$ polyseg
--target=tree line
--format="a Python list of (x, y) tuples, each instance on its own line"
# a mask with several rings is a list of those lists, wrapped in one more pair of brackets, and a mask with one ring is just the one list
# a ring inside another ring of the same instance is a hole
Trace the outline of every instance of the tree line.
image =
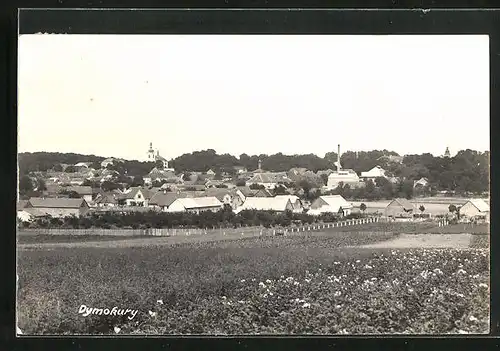
[[(271, 211), (245, 210), (236, 214), (227, 206), (217, 212), (206, 211), (199, 213), (182, 212), (176, 213), (169, 213), (152, 211), (144, 212), (119, 213), (113, 212), (92, 212), (88, 215), (79, 217), (73, 216), (62, 218), (48, 217), (38, 218), (32, 222), (22, 222), (22, 228), (51, 228), (86, 229), (95, 228), (112, 229), (116, 228), (129, 229), (168, 228), (196, 228), (200, 229), (225, 228), (236, 228), (248, 226), (279, 227), (287, 227), (293, 224), (301, 225), (319, 223), (335, 222), (341, 219), (340, 214), (325, 213), (320, 216), (313, 216), (306, 213), (294, 213), (290, 211), (283, 213)], [(342, 218), (346, 219), (360, 218), (364, 215), (355, 213)]]
[[(427, 178), (429, 182), (429, 191), (445, 190), (461, 192), (479, 193), (489, 191), (489, 152), (480, 152), (468, 149), (460, 151), (453, 157), (436, 157), (431, 154), (411, 155), (406, 155), (401, 163), (390, 161), (382, 156), (392, 155), (398, 156), (397, 152), (386, 150), (379, 150), (355, 152), (347, 151), (341, 155), (341, 163), (343, 168), (352, 169), (360, 174), (378, 165), (385, 169), (389, 177), (394, 177), (409, 181)], [(219, 155), (212, 148), (179, 156), (170, 162), (170, 166), (175, 167), (177, 174), (193, 172), (205, 172), (211, 169), (217, 173), (220, 179), (220, 173), (225, 172), (235, 175), (235, 166), (246, 167), (249, 171), (257, 169), (259, 160), (264, 170), (275, 172), (283, 172), (288, 171), (292, 168), (306, 168), (314, 172), (319, 170), (334, 169), (337, 156), (336, 152), (329, 152), (322, 158), (314, 154), (296, 155), (284, 155), (280, 153), (272, 155), (253, 155), (241, 154), (238, 158), (228, 154)], [(105, 158), (92, 155), (84, 155), (40, 152), (42, 153), (20, 153), (19, 158), (20, 176), (36, 171), (44, 171), (58, 167), (59, 163), (93, 162), (98, 163)], [(126, 161), (107, 167), (116, 171), (128, 181), (135, 177), (145, 177), (156, 164), (152, 162)], [(389, 186), (386, 184), (382, 193), (388, 193)], [(322, 175), (322, 181), (326, 183), (326, 176)], [(408, 185), (401, 183), (400, 187), (406, 188)]]

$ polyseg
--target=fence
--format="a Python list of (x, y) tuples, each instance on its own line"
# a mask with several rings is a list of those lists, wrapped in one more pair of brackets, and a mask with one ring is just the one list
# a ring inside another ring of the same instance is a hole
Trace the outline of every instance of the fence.
[(262, 236), (273, 235), (280, 233), (284, 234), (324, 230), (332, 228), (366, 224), (382, 221), (383, 220), (377, 217), (371, 218), (355, 219), (329, 223), (313, 224), (304, 226), (290, 227), (281, 229), (257, 227), (223, 228), (189, 229), (183, 228), (178, 228), (174, 229), (164, 228), (159, 229), (155, 228), (143, 229), (102, 229), (98, 228), (86, 229), (56, 229), (52, 228), (28, 229), (22, 229), (18, 230), (18, 235), (67, 235), (90, 236), (155, 236), (212, 235), (239, 235), (244, 236), (249, 234)]

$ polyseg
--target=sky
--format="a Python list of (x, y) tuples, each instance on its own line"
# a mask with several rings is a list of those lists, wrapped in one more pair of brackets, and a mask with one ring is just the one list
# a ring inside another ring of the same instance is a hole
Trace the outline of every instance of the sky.
[(483, 152), (489, 149), (489, 36), (382, 36), (286, 35), (70, 35), (37, 34), (20, 36), (18, 56), (18, 152), (68, 152), (129, 159), (146, 160), (150, 141), (166, 159), (173, 159), (185, 153), (208, 149), (237, 156), (241, 154), (316, 154), (321, 157), (341, 144), (341, 151), (393, 150), (401, 155), (429, 153), (440, 156), (448, 146), (452, 154), (467, 148)]

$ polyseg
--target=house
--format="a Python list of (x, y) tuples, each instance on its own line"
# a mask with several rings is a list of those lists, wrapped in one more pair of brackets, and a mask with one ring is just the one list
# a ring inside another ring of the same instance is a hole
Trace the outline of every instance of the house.
[(214, 170), (210, 169), (206, 172), (206, 175), (212, 177), (216, 175), (216, 172)]
[(224, 184), (224, 181), (220, 180), (213, 180), (207, 179), (205, 183), (205, 187), (208, 189), (209, 188), (216, 188)]
[(340, 214), (344, 216), (351, 214), (352, 209), (353, 205), (345, 200), (341, 195), (327, 195), (325, 196), (321, 196), (314, 200), (309, 207), (308, 214), (317, 215), (324, 213), (329, 213)]
[(265, 189), (256, 189), (258, 190), (253, 190), (250, 196), (248, 197), (274, 197), (272, 193), (269, 190)]
[(365, 172), (361, 172), (361, 177), (360, 177), (362, 181), (366, 181), (370, 180), (375, 181), (375, 179), (381, 177), (386, 178), (386, 172), (383, 168), (379, 166), (376, 166), (371, 169), (370, 170)]
[(358, 187), (362, 186), (362, 184), (359, 177), (355, 171), (351, 169), (343, 169), (336, 171), (332, 172), (328, 177), (327, 185), (326, 187), (331, 190), (337, 188), (340, 183), (344, 184), (344, 185), (348, 184), (351, 188)]
[(167, 210), (169, 212), (184, 212), (199, 213), (204, 211), (208, 211), (217, 212), (223, 208), (223, 204), (215, 197), (197, 197), (193, 198), (179, 198), (173, 201), (170, 205)]
[(471, 219), (476, 219), (482, 220), (489, 223), (490, 219), (490, 207), (484, 200), (480, 199), (470, 199), (467, 203), (462, 206), (459, 211), (461, 216)]
[(92, 164), (92, 162), (80, 162), (76, 164), (75, 163), (74, 167), (79, 168), (89, 168)]
[(419, 179), (418, 181), (414, 181), (414, 183), (413, 187), (416, 188), (426, 187), (429, 184), (428, 179), (423, 177), (424, 178)]
[(204, 196), (212, 197), (216, 197), (222, 204), (230, 205), (233, 210), (238, 208), (238, 207), (242, 206), (245, 201), (246, 197), (240, 190), (234, 189), (225, 189), (211, 188), (204, 191)]
[(44, 214), (49, 215), (53, 217), (64, 217), (73, 215), (78, 216), (82, 216), (88, 213), (89, 207), (86, 201), (82, 198), (30, 198), (26, 204), (24, 209), (35, 209), (39, 211)]
[(151, 192), (147, 188), (141, 187), (132, 187), (128, 189), (118, 198), (119, 204), (124, 204), (127, 206), (137, 206), (146, 207), (148, 206), (148, 202), (151, 197)]
[(118, 205), (118, 200), (120, 197), (120, 195), (112, 192), (105, 192), (107, 193), (98, 194), (94, 202), (97, 207), (114, 207)]
[(47, 217), (47, 214), (44, 212), (34, 208), (24, 208), (24, 209), (17, 211), (17, 217), (20, 221), (25, 222), (29, 222), (37, 219), (38, 218)]
[(385, 217), (398, 218), (411, 218), (416, 209), (414, 205), (408, 200), (403, 198), (398, 198), (391, 201), (387, 206), (384, 211)]
[(274, 211), (278, 212), (293, 211), (293, 207), (291, 202), (289, 198), (285, 197), (247, 197), (245, 201), (242, 206), (238, 208), (235, 212), (238, 213), (244, 210)]
[(257, 173), (245, 183), (249, 186), (254, 185), (258, 185), (263, 186), (267, 189), (271, 190), (277, 187), (278, 184), (283, 183), (291, 182), (291, 179), (284, 173), (273, 173), (268, 172), (264, 173)]
[(188, 197), (188, 194), (184, 193), (173, 192), (163, 191), (157, 191), (151, 198), (149, 202), (149, 207), (157, 209), (166, 212), (172, 203), (179, 198), (184, 198)]
[(92, 202), (93, 198), (94, 190), (89, 186), (71, 186), (66, 188), (67, 193), (68, 192), (75, 192), (83, 198), (84, 198), (87, 203), (88, 203)]
[(237, 174), (241, 174), (246, 173), (248, 172), (247, 168), (246, 168), (243, 166), (234, 166), (233, 168)]
[(180, 182), (182, 181), (176, 177), (175, 173), (173, 171), (169, 170), (161, 170), (155, 167), (142, 179), (144, 179), (144, 183), (148, 185), (153, 183), (155, 181), (161, 181), (166, 180), (164, 181), (174, 180), (173, 183)]
[(274, 197), (277, 198), (285, 198), (289, 200), (290, 200), (292, 207), (292, 212), (298, 213), (302, 213), (304, 211), (304, 207), (301, 200), (300, 200), (298, 196), (294, 195), (278, 195)]

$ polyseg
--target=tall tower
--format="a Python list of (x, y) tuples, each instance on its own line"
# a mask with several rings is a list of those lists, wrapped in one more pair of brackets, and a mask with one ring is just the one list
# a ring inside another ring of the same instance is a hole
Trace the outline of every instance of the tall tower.
[(338, 144), (337, 162), (337, 171), (340, 171), (341, 170), (340, 157), (340, 144)]
[(152, 146), (152, 142), (150, 142), (150, 144), (148, 152), (147, 151), (148, 157), (148, 161), (150, 162), (154, 162), (155, 158), (154, 150)]
[(450, 152), (448, 147), (447, 146), (444, 154), (444, 157), (450, 157)]
[(261, 170), (262, 168), (262, 162), (259, 158), (258, 165), (258, 169)]

